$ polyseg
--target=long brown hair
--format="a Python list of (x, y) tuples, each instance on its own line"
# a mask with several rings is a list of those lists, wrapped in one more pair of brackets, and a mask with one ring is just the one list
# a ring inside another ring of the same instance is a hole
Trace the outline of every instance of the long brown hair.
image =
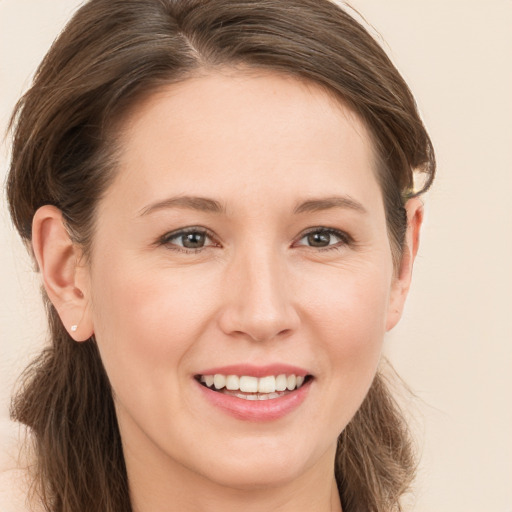
[[(434, 153), (409, 88), (381, 48), (358, 22), (337, 5), (327, 0), (91, 0), (79, 9), (42, 62), (30, 90), (20, 99), (13, 116), (13, 151), (7, 190), (12, 219), (23, 239), (30, 245), (32, 219), (37, 208), (48, 203), (61, 209), (72, 239), (87, 252), (93, 239), (96, 205), (116, 172), (116, 128), (134, 104), (163, 85), (183, 80), (202, 70), (226, 66), (240, 66), (272, 70), (317, 83), (354, 110), (368, 126), (378, 157), (377, 177), (383, 193), (389, 236), (395, 261), (399, 265), (406, 227), (405, 200), (426, 190), (433, 180), (435, 167)], [(94, 340), (78, 344), (69, 337), (51, 303), (45, 298), (52, 342), (26, 370), (20, 389), (12, 404), (12, 418), (30, 427), (34, 440), (39, 491), (46, 510), (54, 512), (131, 511), (128, 483), (110, 385)], [(414, 476), (414, 458), (404, 420), (379, 372), (361, 407), (339, 438), (335, 471), (344, 512), (388, 512), (400, 510), (399, 500)], [(414, 172), (424, 175), (423, 186), (414, 191)]]

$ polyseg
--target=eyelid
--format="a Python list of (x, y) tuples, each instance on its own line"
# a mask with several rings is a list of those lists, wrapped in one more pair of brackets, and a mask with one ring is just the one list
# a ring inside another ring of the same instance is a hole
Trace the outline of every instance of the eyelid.
[(313, 233), (327, 233), (335, 236), (339, 238), (341, 242), (323, 247), (319, 247), (309, 246), (305, 244), (298, 244), (299, 246), (303, 246), (311, 248), (316, 250), (320, 250), (339, 249), (341, 243), (341, 246), (345, 246), (353, 244), (354, 242), (353, 238), (346, 232), (338, 229), (324, 226), (318, 226), (307, 229), (306, 231), (302, 232), (298, 239), (298, 241)]
[[(157, 240), (157, 245), (164, 245), (177, 252), (196, 253), (211, 247), (221, 247), (221, 245), (217, 240), (215, 234), (206, 228), (198, 226), (188, 226), (166, 233)], [(323, 226), (314, 226), (302, 232), (293, 246), (304, 246), (318, 251), (336, 249), (353, 244), (354, 240), (347, 232), (334, 228)], [(212, 243), (199, 248), (188, 248), (172, 243), (172, 240), (184, 235), (188, 233), (200, 233), (206, 236)], [(340, 242), (323, 247), (316, 247), (298, 243), (304, 238), (310, 234), (319, 232), (333, 235), (340, 239)]]
[[(178, 252), (195, 253), (211, 247), (219, 247), (220, 243), (216, 239), (215, 235), (209, 229), (198, 226), (188, 226), (166, 233), (158, 239), (157, 244), (160, 245), (165, 245)], [(188, 248), (172, 243), (172, 240), (189, 233), (197, 233), (204, 234), (212, 243), (196, 249)]]

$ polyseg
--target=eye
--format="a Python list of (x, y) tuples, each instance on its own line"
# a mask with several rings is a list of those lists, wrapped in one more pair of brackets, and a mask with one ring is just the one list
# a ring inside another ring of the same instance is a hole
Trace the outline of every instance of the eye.
[(298, 245), (304, 245), (315, 248), (324, 249), (338, 249), (350, 243), (351, 239), (349, 235), (341, 231), (329, 228), (324, 228), (320, 227), (312, 229), (300, 238)]
[(160, 240), (160, 244), (165, 245), (174, 250), (186, 252), (196, 252), (210, 246), (217, 246), (208, 231), (203, 228), (192, 227), (165, 234)]

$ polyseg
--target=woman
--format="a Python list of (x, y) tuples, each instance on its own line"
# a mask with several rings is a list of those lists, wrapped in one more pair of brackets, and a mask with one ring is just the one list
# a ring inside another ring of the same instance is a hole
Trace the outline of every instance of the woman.
[[(26, 372), (24, 384), (13, 404), (13, 417), (29, 427), (34, 439), (36, 492), (32, 501), (50, 511), (270, 510), (399, 511), (401, 497), (412, 479), (414, 463), (405, 426), (378, 370), (384, 334), (398, 322), (409, 287), (422, 218), (420, 195), (431, 185), (435, 167), (433, 151), (408, 87), (378, 45), (355, 20), (332, 2), (315, 0), (263, 0), (236, 2), (225, 0), (90, 0), (77, 13), (51, 49), (15, 113), (12, 164), (7, 187), (13, 222), (32, 250), (42, 277), (52, 337), (50, 346)], [(415, 188), (414, 174), (424, 175), (423, 184)]]

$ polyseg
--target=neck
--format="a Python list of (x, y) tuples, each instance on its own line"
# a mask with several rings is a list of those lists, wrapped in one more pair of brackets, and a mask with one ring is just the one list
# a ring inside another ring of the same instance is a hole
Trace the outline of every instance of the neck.
[(124, 446), (133, 512), (167, 512), (172, 509), (182, 512), (233, 512), (243, 510), (247, 512), (261, 512), (261, 510), (271, 510), (277, 512), (342, 512), (339, 495), (334, 475), (334, 454), (331, 450), (319, 461), (300, 475), (290, 481), (254, 486), (235, 487), (225, 483), (220, 483), (190, 470), (173, 460), (161, 460), (156, 465), (154, 459), (146, 459), (147, 451), (141, 458), (140, 451), (132, 451), (129, 446)]

